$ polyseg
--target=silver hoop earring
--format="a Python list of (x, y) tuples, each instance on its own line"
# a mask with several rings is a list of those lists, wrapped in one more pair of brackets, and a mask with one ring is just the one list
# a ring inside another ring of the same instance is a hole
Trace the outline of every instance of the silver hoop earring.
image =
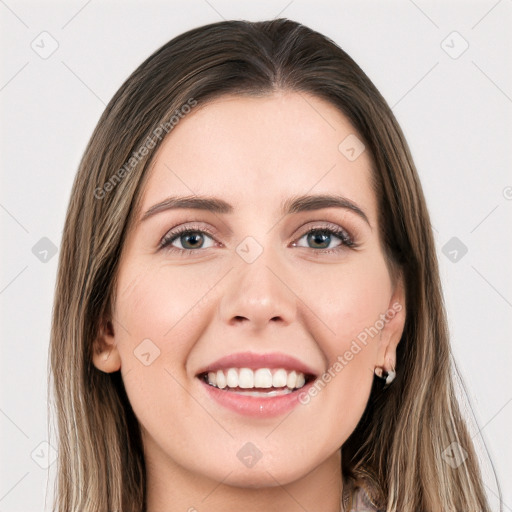
[(384, 388), (388, 386), (392, 383), (396, 376), (396, 372), (394, 369), (389, 371), (385, 370), (381, 367), (376, 367), (374, 371), (375, 375), (380, 379), (385, 382)]

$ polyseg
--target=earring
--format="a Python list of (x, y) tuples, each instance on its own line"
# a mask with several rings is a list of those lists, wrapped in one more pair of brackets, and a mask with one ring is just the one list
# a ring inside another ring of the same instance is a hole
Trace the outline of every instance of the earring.
[(396, 372), (395, 369), (389, 371), (385, 370), (381, 367), (376, 367), (374, 371), (375, 375), (380, 379), (385, 382), (384, 388), (385, 387), (389, 386), (396, 376)]

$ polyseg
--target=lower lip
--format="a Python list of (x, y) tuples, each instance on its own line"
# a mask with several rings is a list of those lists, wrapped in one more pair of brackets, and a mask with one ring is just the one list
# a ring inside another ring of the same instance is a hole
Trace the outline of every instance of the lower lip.
[(285, 395), (269, 397), (259, 397), (244, 395), (220, 389), (201, 381), (207, 392), (217, 403), (233, 411), (246, 416), (265, 418), (275, 417), (286, 413), (290, 411), (299, 404), (299, 395), (307, 393), (314, 381), (309, 382), (299, 389)]

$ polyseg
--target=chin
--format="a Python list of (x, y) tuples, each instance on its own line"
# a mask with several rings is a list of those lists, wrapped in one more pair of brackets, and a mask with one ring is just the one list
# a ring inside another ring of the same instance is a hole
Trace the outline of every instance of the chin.
[(273, 472), (262, 468), (256, 469), (255, 467), (248, 469), (238, 469), (232, 472), (228, 477), (223, 480), (223, 483), (234, 487), (245, 488), (259, 489), (272, 487), (276, 487), (289, 484), (304, 475), (292, 474), (288, 471), (277, 471)]
[[(212, 468), (210, 459), (208, 466), (209, 471), (207, 476), (212, 479), (234, 487), (247, 488), (264, 488), (275, 487), (288, 484), (301, 479), (314, 469), (314, 464), (310, 466), (304, 463), (304, 459), (298, 460), (292, 455), (281, 454), (277, 459), (279, 461), (277, 464), (264, 456), (251, 467), (246, 467), (235, 458), (235, 461), (222, 461), (219, 458), (219, 464)], [(205, 466), (202, 466), (196, 470), (205, 473)]]

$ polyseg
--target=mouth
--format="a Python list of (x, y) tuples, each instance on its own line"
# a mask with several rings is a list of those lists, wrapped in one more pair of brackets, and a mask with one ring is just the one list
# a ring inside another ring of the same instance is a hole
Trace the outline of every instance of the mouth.
[(246, 396), (259, 397), (271, 397), (287, 395), (299, 390), (317, 377), (310, 373), (305, 373), (298, 370), (288, 370), (284, 368), (233, 368), (221, 369), (214, 371), (204, 372), (198, 375), (198, 378), (210, 386), (224, 391)]
[(302, 362), (294, 357), (279, 353), (265, 354), (257, 354), (250, 352), (228, 355), (201, 369), (196, 375), (208, 397), (221, 406), (239, 414), (260, 418), (267, 418), (284, 414), (300, 403), (299, 398), (301, 394), (306, 393), (319, 374)]

